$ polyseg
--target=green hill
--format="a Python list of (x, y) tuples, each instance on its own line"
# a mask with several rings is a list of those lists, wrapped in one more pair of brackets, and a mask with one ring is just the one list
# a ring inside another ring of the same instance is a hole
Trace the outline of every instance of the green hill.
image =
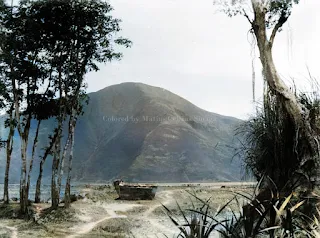
[[(90, 94), (89, 104), (85, 106), (85, 113), (78, 121), (75, 140), (75, 156), (73, 166), (73, 175), (74, 181), (92, 182), (102, 182), (121, 177), (129, 181), (189, 182), (204, 181), (235, 181), (240, 179), (240, 159), (232, 161), (237, 141), (234, 137), (235, 129), (241, 122), (241, 120), (205, 111), (197, 107), (186, 100), (164, 89), (139, 83), (125, 83), (112, 86)], [(42, 126), (40, 144), (44, 145), (47, 137), (47, 133), (52, 129), (53, 123), (48, 121)], [(50, 177), (51, 159), (47, 159), (45, 171), (46, 177)], [(13, 159), (13, 171), (17, 172), (20, 162), (18, 158)], [(20, 174), (13, 174), (11, 178), (18, 178)], [(35, 174), (37, 174), (38, 162), (35, 166)], [(3, 151), (1, 160), (5, 159)]]

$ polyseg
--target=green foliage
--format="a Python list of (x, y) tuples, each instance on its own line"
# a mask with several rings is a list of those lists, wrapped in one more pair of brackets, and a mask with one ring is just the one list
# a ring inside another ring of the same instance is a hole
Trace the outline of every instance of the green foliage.
[[(114, 49), (115, 45), (123, 45), (128, 48), (132, 43), (127, 39), (115, 36), (121, 29), (119, 25), (120, 20), (111, 16), (110, 13), (113, 10), (110, 4), (99, 0), (91, 1), (82, 1), (78, 0), (68, 1), (59, 0), (45, 1), (25, 1), (20, 7), (20, 12), (24, 15), (31, 21), (36, 23), (35, 31), (37, 32), (36, 37), (43, 43), (44, 47), (43, 52), (50, 67), (51, 72), (50, 77), (53, 81), (53, 89), (61, 95), (66, 95), (65, 106), (67, 111), (76, 104), (81, 105), (78, 101), (78, 95), (81, 89), (84, 89), (83, 79), (85, 74), (90, 71), (99, 69), (97, 63), (101, 63), (121, 58), (122, 54)], [(61, 90), (65, 91), (62, 94)]]
[[(244, 140), (241, 150), (245, 159), (244, 162), (248, 172), (252, 172), (255, 177), (259, 180), (264, 175), (268, 175), (280, 190), (293, 191), (296, 187), (301, 186), (312, 189), (317, 172), (318, 164), (318, 155), (313, 152), (307, 145), (305, 136), (300, 129), (295, 127), (291, 118), (284, 108), (283, 104), (276, 95), (274, 97), (271, 92), (265, 95), (264, 107), (260, 109), (257, 115), (246, 122), (238, 129), (238, 133), (244, 136)], [(300, 102), (310, 111), (310, 121), (314, 128), (315, 132), (318, 127), (318, 116), (320, 115), (319, 106), (319, 100), (316, 98), (312, 99), (303, 94), (299, 98)]]
[[(23, 113), (39, 114), (39, 107), (45, 108), (61, 89), (65, 91), (66, 96), (71, 96), (78, 93), (83, 84), (83, 77), (87, 72), (99, 69), (97, 64), (121, 58), (122, 54), (115, 51), (115, 45), (123, 45), (128, 48), (132, 43), (127, 39), (115, 36), (121, 30), (119, 24), (120, 20), (112, 17), (109, 13), (113, 10), (109, 4), (99, 0), (91, 1), (82, 1), (78, 0), (70, 1), (54, 0), (46, 1), (42, 0), (36, 1), (27, 0), (12, 8), (6, 7), (1, 22), (4, 28), (1, 32), (1, 43), (0, 62), (1, 75), (0, 94), (6, 87), (10, 89), (10, 83), (15, 80), (18, 86), (15, 93), (19, 95), (20, 102), (28, 105)], [(57, 113), (54, 106), (52, 114), (46, 117), (53, 116)], [(45, 95), (40, 89), (48, 87)], [(42, 112), (39, 118), (46, 118)], [(28, 90), (24, 92), (18, 88)]]
[[(300, 0), (272, 0), (270, 1), (266, 1), (265, 8), (265, 23), (267, 28), (272, 28), (279, 22), (286, 21), (291, 14), (292, 10), (294, 4), (298, 4)], [(248, 18), (251, 17), (247, 14), (251, 11), (251, 5), (253, 0), (214, 0), (214, 5), (220, 6), (222, 12), (226, 13), (228, 17), (233, 17), (239, 15), (243, 15)], [(255, 1), (261, 4), (263, 4), (261, 1)]]
[(267, 11), (266, 20), (266, 26), (269, 28), (273, 27), (275, 25), (280, 21), (284, 21), (284, 20), (288, 19), (291, 14), (292, 10), (293, 4), (298, 4), (299, 2), (299, 0), (271, 0)]
[[(35, 22), (29, 19), (27, 15), (23, 13), (20, 7), (7, 8), (8, 9), (3, 19), (4, 30), (2, 33), (1, 50), (0, 57), (1, 73), (0, 71), (1, 80), (6, 86), (8, 91), (7, 104), (10, 108), (10, 103), (17, 101), (19, 105), (23, 104), (24, 106), (20, 108), (23, 116), (37, 114), (34, 110), (34, 105), (41, 103), (37, 100), (42, 98), (44, 93), (40, 93), (39, 89), (43, 87), (44, 81), (47, 77), (48, 73), (48, 64), (42, 54), (41, 50), (44, 46), (42, 41), (38, 36), (38, 24)], [(48, 97), (53, 97), (53, 93), (45, 95)], [(20, 120), (20, 118), (15, 119)]]

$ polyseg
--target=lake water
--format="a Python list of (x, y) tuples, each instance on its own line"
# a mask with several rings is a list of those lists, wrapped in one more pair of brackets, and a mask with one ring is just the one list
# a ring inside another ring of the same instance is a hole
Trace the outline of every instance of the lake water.
[[(50, 199), (51, 195), (51, 189), (50, 185), (43, 185), (41, 189), (41, 200), (46, 201), (47, 201)], [(19, 184), (10, 184), (9, 187), (9, 198), (19, 198)], [(71, 187), (71, 194), (76, 194), (76, 195), (80, 194), (81, 188), (83, 188), (83, 185), (77, 185)], [(36, 185), (31, 185), (29, 193), (29, 198), (30, 200), (34, 200), (35, 196), (35, 191)], [(4, 198), (3, 197), (3, 193), (4, 185), (2, 184), (0, 184), (0, 199)], [(65, 190), (65, 186), (62, 186), (61, 190), (60, 197), (63, 198)]]

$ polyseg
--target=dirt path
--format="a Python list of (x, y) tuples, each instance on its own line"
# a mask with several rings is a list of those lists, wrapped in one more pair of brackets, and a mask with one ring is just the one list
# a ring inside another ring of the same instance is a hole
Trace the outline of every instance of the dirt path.
[(172, 237), (177, 234), (177, 231), (176, 231), (174, 226), (172, 226), (171, 221), (166, 219), (164, 221), (162, 217), (160, 217), (153, 214), (155, 210), (163, 205), (168, 205), (174, 202), (175, 201), (173, 195), (175, 191), (173, 190), (169, 190), (171, 191), (163, 191), (159, 192), (154, 204), (147, 210), (141, 215), (139, 215), (140, 219), (144, 222), (140, 223), (143, 224), (139, 229), (132, 230), (132, 234), (138, 237), (138, 235), (143, 235), (143, 237), (149, 237), (153, 233), (154, 237), (158, 237), (158, 235), (162, 235), (164, 234), (169, 237)]
[(128, 216), (124, 215), (119, 215), (115, 212), (120, 212), (118, 211), (124, 212), (134, 208), (135, 207), (140, 206), (142, 205), (134, 204), (119, 204), (116, 203), (112, 204), (103, 204), (97, 205), (100, 207), (105, 210), (108, 215), (98, 220), (94, 221), (93, 222), (94, 216), (88, 213), (83, 215), (79, 216), (80, 219), (86, 223), (78, 225), (77, 225), (71, 228), (70, 231), (75, 233), (71, 235), (66, 236), (66, 238), (72, 238), (76, 237), (90, 233), (93, 229), (101, 223), (109, 219), (125, 218)]
[[(94, 209), (87, 208), (82, 211), (82, 215), (79, 215), (79, 220), (81, 220), (83, 224), (77, 224), (68, 230), (74, 234), (66, 236), (66, 238), (73, 238), (84, 235), (89, 233), (96, 227), (101, 223), (109, 219), (126, 218), (129, 216), (125, 215), (120, 215), (116, 213), (120, 212), (124, 213), (136, 207), (149, 206), (149, 205), (144, 205), (132, 203), (98, 203), (93, 206), (103, 209), (107, 214), (107, 215), (97, 220), (94, 220), (96, 215), (90, 212)], [(160, 231), (169, 235), (175, 234), (175, 232), (166, 225), (162, 224), (160, 218), (152, 214), (156, 209), (162, 206), (162, 204), (167, 205), (174, 202), (173, 191), (162, 191), (157, 194), (156, 200), (152, 201), (149, 208), (142, 213), (138, 213), (130, 216), (134, 217), (138, 217), (142, 220), (141, 224), (145, 224), (138, 229), (132, 232), (137, 234), (141, 234), (141, 232), (151, 233), (154, 231)]]
[[(45, 229), (41, 229), (37, 226), (26, 226), (24, 221), (1, 220), (0, 229), (2, 233), (8, 237), (13, 238), (24, 237), (28, 238), (39, 237), (63, 237), (70, 238), (91, 237), (91, 235), (97, 237), (104, 237), (111, 234), (114, 230), (121, 235), (125, 235), (129, 233), (135, 237), (151, 238), (152, 237), (164, 237), (164, 233), (167, 237), (176, 237), (179, 231), (170, 220), (166, 214), (161, 212), (162, 204), (177, 212), (175, 202), (176, 198), (182, 206), (183, 209), (187, 209), (190, 201), (189, 195), (185, 191), (193, 191), (202, 197), (206, 198), (213, 195), (214, 204), (217, 205), (223, 204), (230, 199), (230, 191), (238, 188), (229, 187), (231, 188), (221, 189), (220, 184), (203, 184), (193, 187), (189, 186), (159, 186), (159, 189), (154, 200), (138, 201), (128, 201), (114, 200), (116, 196), (114, 190), (109, 187), (101, 189), (89, 188), (85, 191), (88, 195), (83, 199), (72, 203), (72, 209), (65, 214), (61, 213), (61, 219), (55, 216), (60, 216), (60, 213), (55, 213), (49, 214), (40, 219), (40, 224), (46, 225)], [(35, 206), (39, 217), (43, 209), (47, 208), (50, 204), (39, 204)], [(248, 189), (251, 193), (251, 188), (239, 188), (240, 189)], [(213, 234), (213, 237), (218, 237)]]
[(71, 228), (72, 230), (76, 230), (78, 231), (74, 234), (67, 236), (67, 238), (72, 238), (77, 237), (77, 236), (86, 234), (90, 232), (99, 224), (104, 221), (108, 220), (109, 219), (116, 218), (127, 217), (124, 215), (119, 215), (119, 216), (115, 214), (116, 215), (108, 216), (107, 216), (97, 221), (93, 222), (86, 223), (79, 227), (79, 226)]
[(163, 191), (159, 192), (159, 198), (155, 201), (157, 201), (157, 203), (149, 208), (143, 215), (146, 217), (150, 215), (154, 210), (163, 205), (168, 205), (175, 201), (174, 200), (172, 195), (174, 191), (172, 190), (168, 191)]
[(170, 204), (175, 201), (174, 200), (172, 195), (173, 193), (173, 191), (164, 191), (160, 194), (162, 195), (161, 202), (159, 198), (158, 204), (156, 204), (149, 208), (143, 215), (143, 216), (150, 224), (153, 228), (153, 230), (157, 230), (161, 231), (167, 235), (173, 235), (177, 232), (175, 232), (167, 226), (161, 223), (160, 219), (152, 214), (155, 210), (163, 205), (165, 205), (165, 206)]
[(18, 238), (18, 234), (17, 229), (18, 228), (4, 225), (0, 225), (0, 228), (6, 229), (10, 231), (11, 233), (10, 238)]

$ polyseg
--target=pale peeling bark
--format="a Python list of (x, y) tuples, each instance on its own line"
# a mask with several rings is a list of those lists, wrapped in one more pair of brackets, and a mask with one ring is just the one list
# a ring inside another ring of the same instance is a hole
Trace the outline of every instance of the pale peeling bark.
[[(22, 214), (26, 214), (27, 210), (27, 205), (25, 201), (26, 186), (25, 181), (26, 183), (26, 158), (27, 140), (28, 136), (25, 135), (27, 131), (23, 131), (20, 119), (20, 106), (18, 93), (16, 85), (16, 81), (13, 77), (11, 80), (12, 85), (14, 109), (15, 115), (15, 119), (17, 123), (17, 129), (19, 134), (21, 146), (20, 150), (21, 154), (21, 159), (22, 165), (21, 163), (20, 184), (20, 188), (19, 186), (20, 194), (20, 211)], [(13, 66), (11, 63), (10, 68), (11, 72), (14, 72)]]
[[(59, 194), (60, 194), (62, 179), (64, 171), (64, 166), (65, 160), (67, 153), (68, 150), (70, 146), (71, 136), (71, 134), (69, 130), (68, 135), (63, 151), (61, 159), (59, 164), (58, 173), (58, 188)], [(72, 120), (72, 116), (70, 116), (69, 122), (69, 126)]]
[[(58, 185), (59, 184), (58, 179), (59, 173), (58, 175), (61, 156), (61, 143), (63, 126), (64, 118), (65, 120), (66, 107), (63, 103), (63, 89), (62, 74), (62, 70), (61, 65), (58, 71), (59, 91), (59, 107), (58, 122), (57, 131), (58, 135), (54, 147), (53, 159), (52, 164), (52, 168), (51, 189), (51, 199), (52, 203), (51, 207), (54, 209), (58, 208), (60, 199), (60, 193)], [(63, 53), (60, 53), (60, 58), (62, 54)]]
[(67, 177), (66, 181), (65, 192), (65, 196), (64, 198), (65, 204), (63, 205), (67, 208), (69, 208), (71, 203), (70, 197), (71, 179), (72, 163), (73, 159), (74, 143), (74, 137), (75, 129), (77, 118), (74, 116), (70, 122), (69, 130), (70, 136), (71, 141), (69, 158), (68, 165)]
[[(301, 129), (304, 133), (308, 141), (310, 149), (313, 150), (317, 147), (316, 144), (315, 138), (313, 137), (311, 127), (308, 118), (308, 111), (304, 109), (302, 105), (298, 102), (296, 97), (294, 93), (288, 88), (280, 77), (275, 67), (272, 55), (272, 48), (275, 37), (277, 32), (282, 25), (286, 22), (287, 18), (280, 16), (278, 23), (275, 26), (271, 34), (270, 38), (269, 40), (267, 36), (266, 23), (266, 10), (263, 6), (259, 1), (252, 0), (252, 5), (254, 12), (254, 18), (252, 22), (251, 22), (254, 33), (257, 40), (260, 56), (260, 60), (262, 65), (264, 78), (267, 82), (269, 87), (275, 94), (277, 96), (281, 98), (284, 104), (286, 110), (291, 117), (293, 121), (296, 126), (296, 130)], [(301, 163), (303, 164), (305, 162), (305, 158)]]
[(24, 130), (23, 134), (20, 135), (21, 147), (21, 158), (22, 162), (20, 178), (20, 208), (22, 213), (25, 214), (27, 213), (28, 200), (27, 181), (27, 147), (28, 143), (30, 126), (31, 120), (31, 116), (28, 116), (26, 124)]
[(257, 1), (253, 0), (252, 3), (255, 15), (254, 16), (254, 20), (252, 21), (252, 25), (256, 39), (257, 39), (258, 47), (260, 55), (260, 60), (262, 64), (263, 68), (263, 72), (266, 80), (271, 89), (272, 89), (286, 99), (293, 102), (299, 109), (300, 114), (303, 111), (300, 105), (297, 101), (295, 96), (285, 84), (281, 79), (276, 70), (273, 59), (272, 54), (272, 49), (275, 36), (278, 29), (284, 24), (286, 20), (281, 23), (283, 24), (276, 24), (269, 41), (267, 36), (267, 32), (265, 24), (266, 24), (266, 12), (265, 8), (261, 7), (262, 4)]
[[(23, 130), (22, 128), (23, 126), (21, 122), (20, 107), (20, 101), (17, 88), (16, 81), (13, 77), (11, 81), (12, 83), (13, 96), (14, 104), (15, 119), (17, 123), (17, 125), (16, 126), (19, 134), (21, 146), (20, 150), (21, 154), (21, 162), (20, 185), (20, 211), (23, 215), (27, 213), (28, 198), (26, 181), (27, 181), (26, 175), (27, 169), (27, 148), (28, 142), (31, 117), (32, 116), (28, 115), (27, 114), (26, 123)], [(11, 64), (11, 72), (14, 72), (13, 67)]]

